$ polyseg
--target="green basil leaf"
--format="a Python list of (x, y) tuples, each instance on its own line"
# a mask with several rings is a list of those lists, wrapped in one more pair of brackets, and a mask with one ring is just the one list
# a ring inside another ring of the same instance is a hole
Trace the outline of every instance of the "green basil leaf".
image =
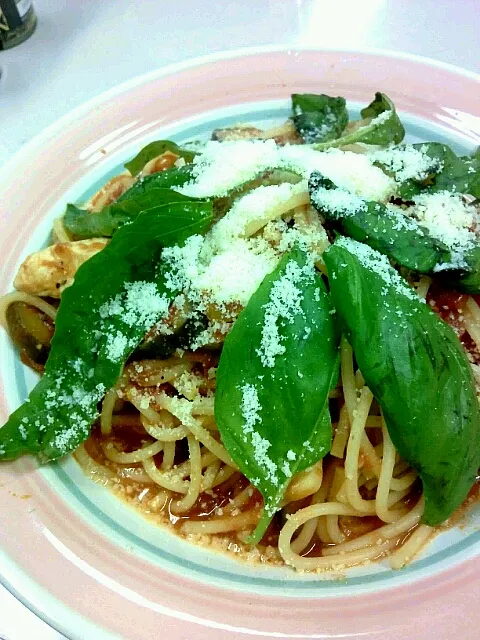
[(273, 515), (278, 509), (291, 476), (320, 460), (331, 448), (331, 430), (327, 401), (328, 393), (338, 376), (338, 350), (339, 336), (335, 327), (328, 293), (320, 276), (316, 274), (305, 253), (298, 248), (285, 255), (273, 273), (266, 277), (236, 321), (231, 332), (226, 338), (218, 369), (215, 402), (215, 417), (223, 443), (242, 472), (263, 493), (265, 509), (251, 542), (260, 540)]
[(186, 165), (179, 168), (173, 168), (142, 177), (133, 184), (131, 188), (126, 191), (117, 199), (116, 203), (124, 201), (158, 188), (167, 189), (173, 189), (183, 186), (194, 179), (193, 165)]
[(403, 140), (405, 133), (404, 128), (396, 112), (393, 102), (384, 94), (376, 92), (374, 101), (361, 111), (362, 118), (367, 120), (365, 124), (357, 128), (351, 132), (346, 132), (340, 137), (332, 141), (314, 144), (314, 148), (318, 150), (323, 150), (329, 147), (335, 147), (359, 143), (384, 146), (392, 143), (397, 144)]
[(132, 355), (132, 359), (166, 359), (172, 356), (177, 349), (192, 350), (192, 344), (199, 335), (209, 327), (208, 319), (205, 315), (199, 312), (193, 313), (174, 333), (165, 335), (161, 333), (150, 339), (146, 339), (140, 344)]
[(115, 202), (105, 207), (99, 213), (92, 213), (87, 210), (79, 208), (68, 203), (63, 222), (65, 228), (74, 238), (79, 239), (102, 237), (111, 237), (119, 227), (132, 222), (142, 211), (155, 209), (160, 216), (162, 207), (174, 203), (190, 203), (195, 200), (170, 189), (164, 188), (155, 188), (125, 200)]
[(196, 154), (196, 153), (190, 150), (179, 147), (176, 143), (168, 140), (153, 141), (147, 145), (131, 160), (125, 164), (125, 167), (134, 177), (138, 175), (149, 161), (169, 151), (184, 159), (188, 163), (192, 162)]
[(423, 483), (425, 502), (424, 521), (430, 525), (438, 525), (450, 516), (466, 497), (474, 482), (480, 463), (480, 414), (471, 367), (457, 335), (414, 292), (389, 264), (387, 259), (367, 246), (342, 237), (324, 253), (324, 259), (328, 270), (332, 298), (343, 330), (354, 351), (360, 369), (368, 386), (381, 406), (391, 438), (400, 455), (419, 473)]
[(327, 218), (338, 230), (359, 242), (363, 242), (407, 268), (423, 273), (431, 273), (437, 264), (448, 262), (450, 258), (450, 253), (444, 244), (430, 236), (427, 229), (419, 225), (416, 221), (408, 218), (393, 208), (374, 201), (367, 201), (336, 187), (333, 182), (316, 171), (311, 174), (309, 181), (310, 198), (313, 206)]
[(154, 323), (168, 312), (169, 303), (174, 294), (166, 286), (160, 269), (162, 246), (184, 242), (191, 234), (204, 232), (210, 224), (212, 212), (211, 203), (173, 203), (165, 208), (165, 215), (157, 216), (152, 210), (141, 213), (134, 222), (121, 228), (106, 247), (79, 268), (72, 286), (64, 291), (58, 313), (50, 354), (45, 367), (45, 374), (23, 405), (12, 414), (4, 427), (0, 429), (0, 459), (13, 459), (23, 454), (35, 453), (45, 460), (54, 459), (69, 453), (88, 437), (91, 425), (97, 416), (97, 404), (108, 389), (116, 383), (126, 360)]
[(341, 97), (333, 97), (323, 94), (292, 94), (292, 100), (293, 122), (298, 133), (302, 136), (306, 143), (326, 142), (340, 137), (348, 122), (348, 113), (345, 99)]
[(476, 246), (465, 255), (465, 259), (468, 269), (461, 271), (442, 271), (441, 275), (446, 285), (458, 291), (470, 294), (480, 294), (480, 246)]
[(408, 179), (400, 183), (398, 189), (398, 196), (404, 200), (411, 200), (417, 195), (423, 192), (431, 192), (446, 191), (471, 195), (480, 199), (480, 154), (458, 157), (446, 144), (434, 142), (410, 145), (415, 149), (420, 150), (432, 159), (432, 170), (425, 180)]
[(434, 177), (431, 185), (426, 187), (427, 191), (435, 192), (438, 191), (446, 191), (469, 194), (477, 198), (480, 198), (480, 157), (471, 157), (467, 156), (459, 157), (446, 145), (438, 143), (426, 143), (425, 153), (431, 157), (439, 160), (443, 167)]

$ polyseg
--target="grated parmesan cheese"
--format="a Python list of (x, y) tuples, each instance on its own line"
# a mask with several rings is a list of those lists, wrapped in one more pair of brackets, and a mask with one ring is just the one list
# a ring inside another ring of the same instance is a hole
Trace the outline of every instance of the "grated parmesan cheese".
[(404, 229), (406, 230), (415, 231), (420, 237), (425, 235), (423, 231), (419, 226), (416, 221), (407, 215), (405, 210), (398, 206), (389, 204), (386, 205), (389, 216), (389, 222), (393, 222), (392, 229), (399, 231)]
[(282, 167), (292, 171), (298, 171), (303, 177), (308, 178), (313, 171), (318, 171), (333, 182), (337, 186), (365, 199), (386, 202), (396, 191), (395, 181), (384, 173), (381, 169), (373, 165), (368, 156), (334, 148), (321, 152), (308, 147), (303, 147), (299, 145), (280, 147), (279, 152)]
[(264, 367), (274, 367), (276, 356), (281, 355), (285, 352), (285, 347), (282, 343), (282, 337), (279, 332), (280, 321), (293, 323), (296, 316), (304, 314), (301, 304), (303, 300), (303, 293), (296, 285), (303, 281), (313, 281), (314, 271), (313, 265), (306, 265), (302, 268), (292, 260), (287, 263), (284, 275), (274, 283), (270, 293), (269, 301), (265, 306), (265, 315), (260, 346), (256, 351)]
[(431, 236), (444, 243), (451, 251), (451, 262), (447, 265), (437, 265), (436, 271), (451, 267), (461, 268), (466, 266), (465, 257), (466, 253), (475, 247), (477, 242), (475, 231), (480, 221), (476, 208), (465, 203), (461, 195), (444, 191), (434, 193), (426, 193), (414, 197), (415, 205), (406, 211), (415, 218), (428, 230)]
[(198, 396), (200, 387), (203, 383), (203, 378), (191, 372), (185, 371), (174, 380), (174, 386), (179, 393), (189, 400), (192, 401)]
[(115, 335), (111, 334), (107, 334), (106, 339), (106, 352), (107, 358), (113, 362), (121, 360), (128, 347), (128, 340), (126, 336), (119, 331), (117, 331)]
[(362, 127), (360, 128), (362, 129), (372, 125), (372, 124), (377, 125), (385, 122), (389, 119), (394, 115), (393, 111), (389, 109), (386, 109), (372, 119), (369, 124)]
[(419, 148), (407, 145), (400, 146), (391, 146), (385, 149), (379, 150), (368, 155), (373, 162), (377, 161), (386, 166), (386, 169), (394, 173), (396, 182), (402, 182), (411, 179), (420, 181), (426, 179), (429, 174), (433, 171), (438, 171), (443, 168), (443, 164), (439, 159), (431, 158), (426, 152), (426, 145)]
[(171, 247), (164, 250), (163, 257), (167, 264), (166, 283), (171, 290), (181, 289), (186, 292), (188, 297), (202, 312), (210, 302), (220, 306), (235, 303), (245, 306), (266, 275), (276, 267), (280, 256), (262, 239), (246, 240), (239, 238), (233, 241), (223, 250), (214, 255), (209, 242), (197, 235), (188, 239), (183, 247)]
[[(404, 295), (412, 300), (426, 302), (421, 298), (419, 298), (414, 290), (410, 287), (390, 264), (388, 258), (365, 244), (356, 241), (350, 238), (341, 236), (336, 240), (335, 245), (344, 248), (357, 258), (363, 266), (381, 277), (385, 284), (393, 288), (399, 293)], [(348, 267), (345, 263), (342, 267)], [(383, 291), (386, 295), (387, 290)]]
[(113, 362), (121, 361), (128, 349), (134, 348), (137, 344), (137, 340), (131, 338), (130, 328), (141, 327), (145, 333), (160, 319), (164, 318), (168, 315), (169, 307), (169, 298), (164, 294), (160, 294), (156, 284), (143, 281), (126, 283), (123, 292), (101, 306), (99, 310), (100, 316), (103, 320), (110, 318), (116, 318), (119, 325), (116, 329), (114, 334), (107, 331), (105, 324), (101, 324), (97, 332), (98, 341), (105, 335), (105, 353), (107, 358)]
[(169, 301), (165, 294), (160, 295), (157, 287), (155, 283), (139, 281), (125, 284), (125, 292), (117, 296), (100, 308), (100, 314), (102, 318), (117, 316), (126, 324), (130, 327), (134, 327), (139, 325), (144, 326), (148, 329), (155, 323), (159, 315), (164, 317), (168, 313)]
[(332, 189), (327, 189), (323, 187), (319, 187), (314, 190), (311, 196), (313, 204), (319, 209), (335, 216), (352, 216), (360, 212), (368, 210), (364, 200), (342, 188)]
[[(88, 390), (80, 385), (75, 385), (68, 391), (58, 394), (50, 389), (46, 393), (45, 409), (54, 410), (64, 409), (69, 416), (70, 422), (68, 429), (55, 433), (52, 442), (53, 447), (57, 448), (60, 453), (68, 453), (71, 449), (72, 440), (76, 439), (81, 440), (86, 438), (90, 431), (91, 423), (97, 418), (97, 413), (91, 417), (91, 409), (104, 397), (106, 390), (104, 384), (98, 383), (94, 389)], [(47, 424), (42, 424), (36, 419), (35, 425), (42, 433), (55, 423), (52, 415), (46, 414), (45, 419)]]
[(72, 440), (82, 437), (84, 439), (89, 436), (91, 424), (90, 421), (86, 420), (77, 412), (73, 412), (70, 416), (71, 424), (68, 429), (57, 432), (53, 441), (53, 446), (60, 451), (69, 452), (71, 449)]
[(284, 474), (287, 478), (289, 478), (293, 475), (292, 474), (289, 463), (286, 461), (285, 460), (282, 464), (281, 469)]
[[(212, 244), (219, 248), (228, 246), (232, 239), (251, 235), (270, 221), (281, 216), (285, 211), (281, 206), (291, 202), (291, 207), (309, 202), (308, 195), (308, 187), (306, 181), (302, 181), (296, 185), (285, 183), (278, 185), (261, 186), (253, 190), (237, 200), (223, 218), (219, 220), (212, 230), (211, 237)], [(293, 202), (293, 197), (302, 193), (306, 196), (305, 201)]]
[(196, 289), (208, 291), (215, 302), (220, 303), (237, 302), (245, 307), (253, 293), (257, 290), (263, 279), (276, 267), (279, 258), (275, 252), (264, 245), (264, 251), (258, 251), (258, 243), (237, 239), (231, 245), (228, 249), (213, 257), (195, 282)]
[(274, 140), (238, 140), (221, 142), (213, 141), (207, 142), (202, 152), (194, 158), (193, 174), (196, 180), (176, 190), (189, 196), (201, 198), (213, 196), (223, 196), (236, 187), (252, 179), (262, 172), (276, 164), (277, 152), (277, 146)]
[[(271, 482), (274, 486), (278, 486), (279, 482), (277, 465), (268, 455), (268, 450), (271, 446), (270, 442), (262, 437), (255, 429), (255, 425), (262, 422), (260, 415), (261, 407), (258, 396), (257, 390), (253, 384), (245, 383), (241, 388), (242, 394), (241, 411), (245, 422), (243, 430), (245, 435), (250, 441), (252, 445), (256, 464), (262, 469), (267, 480)], [(269, 507), (267, 501), (264, 508), (268, 513)]]
[[(324, 121), (320, 126), (309, 126), (308, 130), (300, 131), (301, 134), (304, 140), (307, 144), (325, 139), (335, 128), (337, 121), (337, 116), (330, 106), (326, 105), (323, 109)], [(297, 116), (303, 115), (304, 112), (302, 108), (297, 104), (294, 109), (294, 114)]]
[(175, 190), (192, 197), (201, 197), (224, 196), (237, 187), (251, 180), (267, 170), (280, 168), (295, 172), (307, 179), (313, 171), (317, 170), (333, 181), (336, 185), (368, 200), (387, 201), (396, 189), (395, 181), (374, 165), (368, 156), (338, 149), (319, 151), (305, 145), (287, 145), (280, 147), (272, 140), (235, 141), (223, 142), (211, 141), (205, 145), (203, 152), (194, 159), (194, 180)]

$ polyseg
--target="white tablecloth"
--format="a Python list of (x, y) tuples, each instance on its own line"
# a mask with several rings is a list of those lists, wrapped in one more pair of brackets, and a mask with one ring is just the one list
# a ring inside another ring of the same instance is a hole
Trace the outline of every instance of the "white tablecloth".
[[(155, 0), (34, 0), (39, 22), (34, 36), (18, 47), (0, 53), (0, 67), (3, 72), (0, 81), (0, 164), (40, 131), (79, 104), (122, 81), (164, 65), (211, 52), (249, 46), (280, 44), (341, 48), (372, 47), (416, 53), (479, 71), (478, 35), (480, 31), (480, 0), (318, 0), (183, 0), (162, 3)], [(0, 586), (0, 634), (11, 640), (55, 640), (63, 637), (30, 612)]]

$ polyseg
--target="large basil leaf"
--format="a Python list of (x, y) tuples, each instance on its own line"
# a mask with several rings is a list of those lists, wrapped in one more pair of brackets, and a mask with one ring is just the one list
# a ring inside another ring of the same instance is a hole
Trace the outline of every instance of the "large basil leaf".
[(188, 163), (192, 162), (196, 154), (193, 151), (179, 147), (176, 143), (168, 140), (153, 141), (147, 145), (131, 160), (125, 164), (125, 168), (130, 172), (132, 176), (137, 176), (149, 161), (169, 151), (184, 159)]
[(326, 142), (340, 137), (348, 122), (348, 113), (345, 99), (341, 97), (333, 97), (323, 94), (292, 94), (292, 102), (293, 120), (296, 130), (303, 138), (306, 143)]
[(393, 102), (384, 94), (376, 92), (374, 101), (360, 112), (366, 123), (350, 132), (346, 132), (340, 137), (332, 141), (314, 144), (314, 149), (323, 150), (332, 146), (336, 147), (358, 143), (385, 146), (392, 143), (397, 144), (403, 140), (405, 133), (404, 128), (396, 112)]
[(163, 188), (149, 189), (143, 193), (124, 200), (115, 202), (105, 207), (99, 213), (92, 213), (87, 210), (79, 208), (68, 203), (63, 222), (65, 228), (74, 238), (79, 239), (102, 237), (110, 237), (116, 232), (118, 228), (133, 221), (142, 211), (148, 210), (157, 215), (170, 215), (170, 208), (165, 206), (174, 203), (182, 203), (193, 202), (194, 200), (171, 189)]
[(423, 192), (431, 192), (446, 191), (471, 195), (480, 199), (480, 154), (458, 157), (447, 145), (436, 142), (412, 144), (411, 146), (420, 151), (432, 159), (432, 169), (424, 180), (409, 179), (400, 183), (398, 189), (398, 196), (406, 201), (411, 200), (417, 195)]
[(328, 393), (338, 374), (338, 334), (335, 327), (329, 296), (321, 278), (316, 274), (305, 253), (298, 248), (285, 255), (273, 273), (266, 277), (236, 321), (225, 342), (218, 369), (215, 402), (215, 416), (222, 441), (239, 468), (263, 495), (266, 508), (250, 542), (258, 542), (279, 505), (292, 475), (308, 467), (323, 457), (330, 450), (331, 430), (327, 402)]
[(333, 302), (343, 330), (354, 351), (358, 364), (367, 384), (382, 408), (391, 438), (400, 455), (417, 471), (422, 479), (425, 498), (424, 521), (431, 526), (441, 524), (462, 503), (474, 482), (480, 463), (480, 414), (471, 367), (457, 336), (414, 292), (390, 266), (386, 258), (366, 246), (343, 237), (325, 252), (324, 259), (328, 270)]
[(431, 273), (437, 264), (448, 262), (450, 258), (450, 253), (444, 244), (430, 236), (427, 230), (412, 219), (408, 218), (398, 211), (375, 201), (367, 201), (337, 188), (333, 182), (318, 172), (312, 172), (309, 181), (309, 189), (312, 205), (328, 219), (336, 229), (356, 240), (365, 243), (408, 268), (423, 273)]
[(45, 460), (54, 459), (69, 453), (88, 437), (91, 425), (97, 415), (97, 404), (107, 390), (116, 383), (126, 360), (154, 323), (161, 317), (167, 314), (170, 300), (174, 294), (166, 287), (159, 267), (162, 247), (183, 242), (192, 234), (204, 232), (210, 223), (212, 207), (210, 203), (192, 203), (184, 205), (170, 204), (170, 215), (159, 216), (147, 211), (140, 214), (134, 222), (121, 228), (106, 247), (79, 268), (72, 286), (65, 290), (58, 312), (50, 354), (45, 367), (45, 374), (22, 406), (14, 412), (0, 431), (0, 459), (13, 459), (23, 454), (33, 453)]

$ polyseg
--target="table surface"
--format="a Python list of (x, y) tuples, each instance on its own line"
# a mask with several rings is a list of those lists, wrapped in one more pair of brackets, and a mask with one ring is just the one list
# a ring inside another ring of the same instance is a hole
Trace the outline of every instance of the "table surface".
[[(275, 44), (297, 46), (348, 48), (372, 47), (414, 53), (457, 65), (479, 72), (478, 34), (480, 30), (480, 0), (361, 0), (225, 0), (213, 3), (208, 0), (178, 0), (174, 3), (126, 0), (33, 0), (39, 21), (35, 35), (18, 47), (0, 53), (0, 164), (43, 129), (76, 106), (121, 82), (164, 65), (208, 53), (242, 47)], [(12, 640), (57, 640), (63, 637), (45, 624), (0, 586), (0, 635)]]

